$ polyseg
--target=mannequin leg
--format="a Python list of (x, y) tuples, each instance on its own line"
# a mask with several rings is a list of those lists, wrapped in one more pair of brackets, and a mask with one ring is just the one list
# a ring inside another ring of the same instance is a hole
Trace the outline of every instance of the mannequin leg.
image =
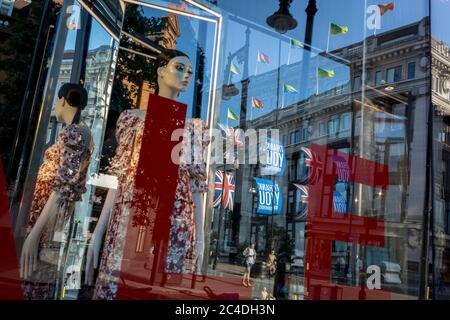
[(202, 200), (201, 193), (194, 192), (193, 194), (195, 206), (195, 214), (196, 236), (196, 273), (200, 275), (203, 261), (204, 247), (204, 220), (203, 213)]

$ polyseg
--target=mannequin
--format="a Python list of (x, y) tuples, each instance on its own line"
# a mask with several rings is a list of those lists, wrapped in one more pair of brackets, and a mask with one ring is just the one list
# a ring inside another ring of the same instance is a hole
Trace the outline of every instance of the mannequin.
[(54, 283), (57, 279), (57, 267), (59, 259), (59, 251), (61, 244), (64, 240), (64, 227), (69, 220), (73, 212), (75, 202), (81, 200), (81, 196), (85, 191), (86, 174), (90, 161), (93, 145), (90, 129), (80, 122), (81, 112), (87, 103), (87, 91), (79, 85), (67, 83), (60, 88), (55, 108), (57, 121), (65, 124), (55, 144), (48, 148), (45, 153), (43, 162), (39, 169), (29, 218), (26, 238), (22, 248), (20, 260), (20, 276), (24, 279), (25, 299), (52, 299), (54, 294)]
[[(146, 110), (126, 110), (121, 115), (117, 123), (117, 131), (118, 145), (115, 158), (111, 161), (110, 174), (117, 175), (119, 183), (117, 190), (109, 190), (98, 222), (91, 238), (91, 244), (88, 249), (86, 260), (85, 284), (92, 285), (94, 281), (94, 269), (99, 268), (99, 273), (96, 283), (94, 299), (114, 299), (117, 289), (118, 275), (120, 268), (129, 217), (129, 208), (132, 198), (133, 181), (138, 161)], [(180, 93), (186, 91), (192, 74), (192, 66), (188, 56), (177, 50), (165, 50), (158, 57), (156, 61), (156, 68), (154, 83), (157, 84), (155, 94), (168, 99), (177, 100)], [(200, 192), (206, 192), (206, 181), (202, 182), (202, 178), (194, 182), (195, 175), (190, 173), (191, 166), (182, 164), (180, 166), (180, 176), (184, 178), (184, 183), (190, 183), (189, 189), (196, 192), (191, 195), (194, 205), (190, 210), (193, 214), (197, 227), (191, 227), (202, 236), (197, 238), (198, 245), (193, 245), (197, 248), (203, 248), (203, 222), (201, 198)], [(194, 126), (202, 123), (201, 119), (190, 119), (186, 124), (186, 129)], [(101, 261), (99, 261), (100, 251), (105, 233), (106, 233)], [(172, 223), (171, 237), (176, 230), (176, 226)], [(203, 252), (197, 251), (194, 256), (201, 257)], [(177, 190), (182, 182), (179, 178)]]

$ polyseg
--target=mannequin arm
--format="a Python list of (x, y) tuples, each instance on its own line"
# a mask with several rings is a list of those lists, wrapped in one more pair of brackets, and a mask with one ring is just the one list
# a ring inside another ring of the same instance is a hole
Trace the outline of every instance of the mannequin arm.
[(58, 210), (58, 204), (61, 197), (60, 193), (54, 190), (51, 194), (35, 224), (31, 230), (24, 243), (22, 248), (21, 257), (20, 269), (21, 277), (25, 279), (29, 278), (36, 269), (38, 256), (39, 244), (42, 233), (47, 223), (57, 214)]
[(116, 190), (112, 189), (109, 189), (105, 201), (103, 208), (96, 226), (91, 239), (91, 244), (88, 249), (86, 260), (86, 265), (85, 270), (86, 274), (85, 279), (85, 284), (89, 285), (93, 285), (93, 279), (94, 269), (98, 268), (100, 251), (104, 234), (105, 234), (115, 202)]

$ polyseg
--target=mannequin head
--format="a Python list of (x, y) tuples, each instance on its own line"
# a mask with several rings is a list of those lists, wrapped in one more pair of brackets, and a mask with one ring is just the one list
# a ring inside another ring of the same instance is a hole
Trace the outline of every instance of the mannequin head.
[(58, 92), (58, 99), (56, 103), (55, 109), (55, 113), (57, 121), (66, 123), (67, 124), (76, 124), (80, 122), (81, 112), (87, 104), (87, 99), (88, 97), (87, 92), (81, 85), (72, 83), (67, 83), (62, 85)]
[(175, 50), (165, 50), (157, 57), (156, 64), (156, 94), (173, 100), (177, 98), (181, 92), (186, 91), (190, 81), (193, 72), (192, 69), (192, 65), (188, 56), (182, 52)]

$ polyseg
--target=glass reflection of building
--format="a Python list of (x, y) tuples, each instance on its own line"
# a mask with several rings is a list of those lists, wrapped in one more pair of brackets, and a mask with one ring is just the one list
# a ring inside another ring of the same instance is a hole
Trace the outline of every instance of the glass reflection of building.
[(450, 53), (448, 44), (440, 40), (433, 38), (431, 42), (432, 62), (432, 102), (434, 110), (434, 122), (433, 135), (436, 147), (433, 160), (435, 188), (433, 228), (434, 234), (434, 250), (432, 254), (434, 274), (433, 283), (436, 297), (440, 299), (449, 299), (450, 294), (449, 290), (450, 282), (450, 253), (449, 249), (450, 245), (450, 217), (448, 208), (449, 204), (448, 186), (449, 154), (449, 126), (450, 94), (448, 67), (450, 66)]
[[(424, 188), (408, 173), (424, 165), (423, 150), (427, 140), (419, 133), (425, 131), (426, 121), (416, 122), (426, 116), (428, 69), (425, 52), (428, 45), (428, 18), (415, 23), (369, 37), (366, 44), (371, 50), (367, 59), (366, 74), (368, 87), (365, 93), (367, 113), (364, 123), (364, 144), (371, 147), (364, 152), (366, 157), (389, 165), (389, 188), (385, 193), (378, 190), (365, 190), (363, 194), (363, 208), (349, 201), (357, 196), (357, 188), (342, 186), (350, 206), (354, 204), (352, 211), (362, 210), (364, 215), (374, 216), (386, 222), (386, 246), (382, 248), (367, 247), (364, 252), (365, 265), (392, 266), (397, 274), (385, 281), (384, 285), (405, 296), (417, 294), (421, 252), (419, 246), (422, 229), (422, 209)], [(300, 102), (289, 101), (284, 107), (250, 119), (247, 112), (247, 128), (261, 129), (276, 128), (286, 151), (287, 161), (285, 182), (282, 177), (283, 213), (273, 217), (255, 214), (255, 197), (247, 191), (252, 189), (252, 178), (259, 175), (257, 166), (244, 165), (241, 191), (235, 203), (241, 202), (239, 223), (232, 224), (230, 220), (221, 232), (224, 237), (222, 251), (225, 261), (233, 245), (255, 242), (257, 250), (266, 254), (270, 248), (276, 249), (265, 241), (272, 228), (281, 227), (295, 243), (289, 260), (291, 270), (304, 273), (305, 217), (299, 216), (303, 209), (300, 191), (291, 183), (301, 183), (306, 169), (301, 149), (315, 143), (348, 153), (358, 154), (361, 134), (360, 118), (363, 41), (311, 58), (311, 65), (315, 66), (318, 60), (326, 64), (334, 63), (334, 69), (340, 68), (347, 76), (323, 86), (319, 95), (313, 94)], [(356, 285), (356, 273), (349, 272), (348, 267), (356, 264), (355, 247), (335, 241), (333, 248), (333, 281), (340, 284)], [(269, 106), (276, 105), (277, 99), (273, 94), (273, 81), (277, 76), (277, 70), (249, 78), (253, 85), (248, 94), (267, 102)], [(279, 67), (284, 82), (294, 84), (302, 64), (299, 62)], [(310, 70), (309, 77), (310, 91), (314, 91), (314, 71)], [(347, 274), (342, 275), (342, 259), (344, 259)], [(411, 116), (413, 108), (415, 123)], [(233, 234), (237, 234), (236, 239), (231, 238)]]

